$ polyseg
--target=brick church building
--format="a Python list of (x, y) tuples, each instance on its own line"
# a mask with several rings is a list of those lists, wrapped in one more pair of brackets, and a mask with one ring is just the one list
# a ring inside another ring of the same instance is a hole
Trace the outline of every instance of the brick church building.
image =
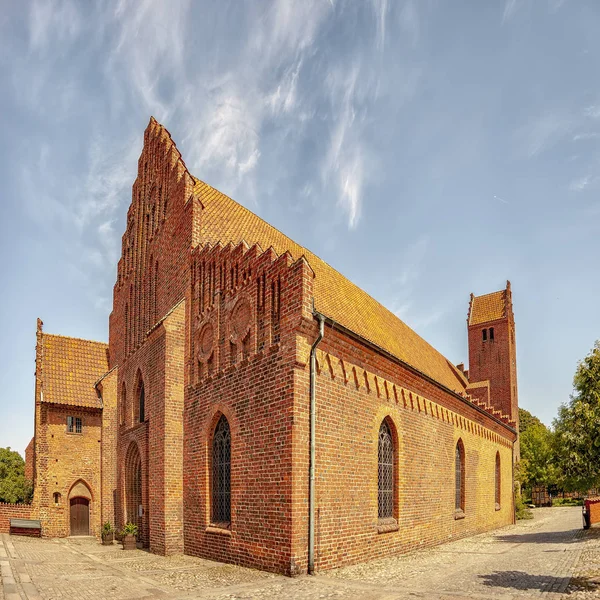
[(504, 290), (470, 299), (468, 318), (469, 370), (455, 366), (393, 314), (326, 263), (222, 193), (191, 175), (166, 129), (152, 118), (145, 132), (117, 272), (107, 344), (48, 334), (38, 320), (35, 385), (35, 434), (26, 456), (35, 481), (32, 516), (41, 519), (44, 536), (99, 535), (102, 523), (137, 522), (140, 543), (159, 554), (183, 553), (289, 574), (318, 571), (432, 545), (513, 523), (513, 462), (517, 447), (517, 399), (515, 329), (510, 282)]

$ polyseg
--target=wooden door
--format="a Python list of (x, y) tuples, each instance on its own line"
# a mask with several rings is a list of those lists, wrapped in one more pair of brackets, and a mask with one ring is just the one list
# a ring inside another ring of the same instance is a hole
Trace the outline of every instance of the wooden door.
[(71, 499), (70, 504), (70, 532), (71, 536), (89, 536), (89, 500), (81, 497)]

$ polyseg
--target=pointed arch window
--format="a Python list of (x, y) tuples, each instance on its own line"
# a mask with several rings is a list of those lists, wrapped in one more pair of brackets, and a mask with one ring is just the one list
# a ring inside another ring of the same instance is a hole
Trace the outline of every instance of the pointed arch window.
[(465, 454), (463, 442), (459, 439), (456, 446), (455, 453), (455, 506), (456, 516), (459, 518), (464, 515), (465, 505)]
[(229, 526), (231, 519), (231, 444), (231, 437), (229, 423), (223, 414), (219, 420), (216, 427), (213, 439), (212, 454), (212, 522), (225, 526)]
[(121, 388), (120, 408), (119, 411), (119, 425), (125, 425), (126, 405), (127, 407), (126, 385), (123, 381)]
[(141, 378), (138, 387), (138, 402), (139, 422), (145, 422), (145, 394), (144, 383)]
[(499, 452), (497, 451), (496, 455), (495, 464), (495, 506), (496, 510), (500, 510), (501, 506), (501, 465)]
[(394, 504), (394, 445), (391, 430), (386, 419), (381, 424), (379, 431), (378, 442), (378, 519), (384, 519), (393, 518)]

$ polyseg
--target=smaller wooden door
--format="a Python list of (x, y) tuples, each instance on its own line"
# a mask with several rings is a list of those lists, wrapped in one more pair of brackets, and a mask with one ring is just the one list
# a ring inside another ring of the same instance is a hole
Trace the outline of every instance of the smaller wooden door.
[(71, 536), (89, 536), (89, 500), (81, 497), (77, 497), (70, 500), (70, 532)]

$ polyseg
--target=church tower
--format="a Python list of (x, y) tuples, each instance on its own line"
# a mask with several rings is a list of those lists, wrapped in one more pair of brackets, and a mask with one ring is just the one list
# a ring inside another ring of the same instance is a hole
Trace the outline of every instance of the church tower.
[(471, 386), (476, 382), (489, 382), (489, 402), (492, 407), (508, 417), (518, 425), (518, 406), (516, 360), (515, 325), (512, 301), (511, 283), (507, 280), (506, 289), (480, 296), (471, 294), (469, 312), (467, 320), (468, 328), (469, 362), (469, 378)]

